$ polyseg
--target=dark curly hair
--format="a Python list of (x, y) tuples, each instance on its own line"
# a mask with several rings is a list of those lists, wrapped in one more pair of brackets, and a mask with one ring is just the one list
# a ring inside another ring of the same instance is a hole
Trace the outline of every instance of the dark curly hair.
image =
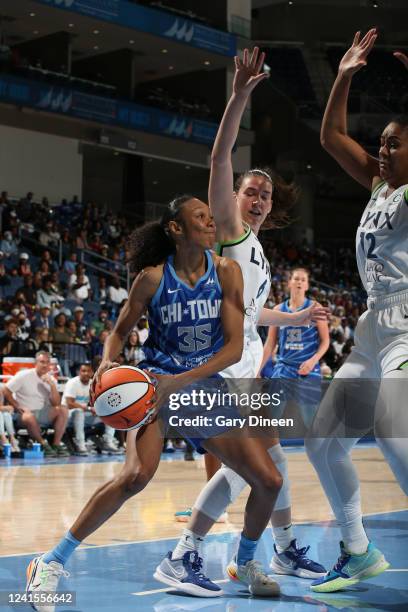
[(129, 241), (130, 253), (129, 262), (131, 271), (137, 274), (142, 270), (148, 266), (156, 266), (162, 263), (171, 254), (175, 252), (175, 244), (170, 235), (168, 226), (170, 221), (178, 220), (184, 204), (195, 197), (189, 194), (184, 194), (173, 199), (166, 208), (160, 220), (148, 223), (134, 230), (130, 236)]
[(238, 177), (235, 183), (235, 191), (238, 192), (245, 178), (249, 176), (261, 176), (267, 179), (273, 185), (273, 204), (271, 212), (267, 216), (260, 230), (277, 229), (285, 227), (292, 222), (291, 218), (288, 212), (295, 204), (299, 196), (300, 191), (298, 186), (293, 183), (286, 183), (282, 177), (274, 171), (269, 168), (257, 168), (251, 169), (240, 175)]

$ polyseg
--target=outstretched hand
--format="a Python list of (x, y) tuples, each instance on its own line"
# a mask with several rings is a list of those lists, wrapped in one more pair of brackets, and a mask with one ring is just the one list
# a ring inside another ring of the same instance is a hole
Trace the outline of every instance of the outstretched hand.
[(403, 64), (406, 69), (408, 69), (408, 56), (401, 52), (397, 51), (393, 53), (394, 57), (395, 57)]
[(233, 90), (235, 94), (243, 93), (249, 95), (257, 85), (259, 83), (270, 76), (267, 72), (261, 72), (262, 67), (265, 59), (265, 53), (263, 52), (259, 55), (259, 48), (255, 46), (249, 58), (249, 49), (244, 49), (242, 60), (237, 56), (235, 56), (235, 74), (233, 84)]
[(361, 35), (360, 31), (356, 32), (352, 45), (345, 54), (339, 64), (339, 72), (350, 77), (367, 64), (367, 57), (373, 46), (377, 37), (377, 32), (375, 28), (373, 28), (366, 33), (364, 37), (360, 40)]

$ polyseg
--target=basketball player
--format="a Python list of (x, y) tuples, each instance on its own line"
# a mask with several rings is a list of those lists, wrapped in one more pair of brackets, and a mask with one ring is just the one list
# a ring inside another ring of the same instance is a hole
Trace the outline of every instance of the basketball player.
[[(238, 134), (240, 122), (252, 90), (269, 75), (261, 70), (265, 55), (255, 46), (250, 58), (248, 50), (244, 50), (243, 59), (235, 58), (235, 72), (232, 95), (228, 103), (217, 134), (212, 153), (209, 192), (210, 207), (217, 225), (218, 252), (238, 262), (243, 272), (245, 317), (244, 328), (244, 348), (241, 360), (222, 374), (231, 378), (255, 378), (259, 371), (263, 353), (263, 346), (256, 325), (278, 325), (288, 323), (288, 319), (297, 320), (297, 324), (307, 324), (310, 320), (310, 307), (299, 313), (285, 313), (264, 308), (270, 289), (270, 272), (269, 265), (257, 236), (261, 228), (279, 227), (287, 222), (289, 209), (296, 199), (296, 188), (292, 185), (287, 185), (280, 177), (259, 169), (249, 170), (238, 178), (233, 192), (232, 150)], [(261, 439), (283, 479), (283, 484), (272, 514), (272, 521), (276, 550), (273, 560), (275, 572), (309, 578), (324, 576), (325, 568), (307, 557), (308, 547), (298, 548), (291, 523), (290, 499), (286, 457), (277, 439)], [(203, 539), (218, 518), (246, 486), (246, 482), (227, 466), (222, 466), (203, 489), (195, 503), (190, 520), (175, 550), (179, 556), (193, 537)], [(257, 544), (255, 540), (246, 542), (246, 551), (244, 556), (240, 546), (236, 559), (228, 566), (227, 571), (231, 579), (245, 582), (244, 562), (253, 557)]]
[[(241, 270), (237, 263), (210, 253), (215, 241), (215, 225), (208, 206), (192, 196), (184, 196), (171, 201), (161, 221), (144, 226), (134, 232), (132, 260), (134, 271), (139, 273), (133, 284), (129, 299), (121, 311), (114, 329), (105, 341), (102, 361), (97, 372), (97, 380), (106, 369), (116, 366), (114, 360), (120, 354), (129, 332), (147, 308), (152, 330), (143, 348), (147, 359), (138, 366), (161, 373), (155, 395), (156, 412), (172, 393), (195, 381), (212, 376), (240, 359), (243, 347), (243, 284)], [(125, 501), (145, 488), (157, 470), (163, 444), (158, 420), (154, 419), (147, 426), (128, 432), (125, 465), (118, 476), (106, 483), (95, 492), (70, 529), (53, 550), (32, 560), (27, 570), (27, 592), (55, 592), (60, 575), (66, 575), (64, 567), (77, 546), (118, 511)], [(240, 474), (252, 487), (247, 504), (243, 540), (256, 541), (266, 526), (282, 482), (281, 476), (259, 440), (248, 437), (220, 438), (195, 440), (196, 448), (208, 450)], [(186, 593), (214, 597), (222, 594), (221, 589), (201, 572), (202, 562), (197, 552), (197, 537), (183, 555), (166, 558), (167, 572), (174, 572)], [(247, 583), (255, 595), (279, 595), (278, 584), (263, 573), (257, 564), (251, 560), (246, 567)], [(47, 612), (54, 611), (54, 605), (34, 604), (35, 609)], [(192, 370), (191, 363), (200, 364)]]
[[(406, 244), (408, 232), (408, 116), (396, 118), (386, 125), (381, 135), (378, 159), (370, 155), (347, 133), (347, 101), (353, 75), (364, 66), (377, 37), (376, 29), (371, 29), (362, 39), (358, 31), (351, 47), (342, 58), (324, 115), (321, 131), (321, 144), (354, 179), (370, 191), (371, 195), (357, 231), (356, 247), (359, 272), (368, 296), (368, 310), (360, 317), (355, 333), (355, 347), (336, 375), (317, 413), (313, 426), (315, 436), (307, 441), (308, 454), (318, 474), (341, 530), (340, 556), (332, 571), (312, 584), (312, 591), (333, 592), (383, 572), (389, 565), (380, 551), (368, 539), (363, 526), (358, 477), (349, 453), (358, 440), (340, 435), (322, 437), (323, 428), (332, 418), (334, 405), (344, 434), (344, 424), (361, 408), (362, 395), (373, 395), (372, 404), (373, 412), (361, 436), (374, 426), (377, 442), (403, 490), (408, 494), (408, 453), (406, 400), (403, 394), (408, 376), (408, 259)], [(408, 57), (398, 52), (393, 55), (408, 68)], [(348, 403), (341, 401), (355, 385), (357, 389)], [(390, 432), (390, 422), (394, 428), (394, 438)]]
[[(312, 326), (270, 326), (264, 348), (264, 354), (261, 369), (261, 376), (265, 378), (282, 379), (287, 391), (287, 399), (293, 399), (301, 412), (304, 423), (308, 428), (311, 424), (320, 400), (320, 383), (321, 375), (319, 362), (329, 347), (330, 342), (328, 325), (327, 321), (317, 321), (316, 325)], [(291, 272), (288, 286), (290, 293), (289, 299), (275, 306), (274, 310), (291, 313), (303, 310), (311, 305), (311, 300), (306, 297), (306, 293), (309, 288), (309, 272), (303, 268), (296, 268)], [(278, 343), (279, 347), (276, 364), (271, 360)]]

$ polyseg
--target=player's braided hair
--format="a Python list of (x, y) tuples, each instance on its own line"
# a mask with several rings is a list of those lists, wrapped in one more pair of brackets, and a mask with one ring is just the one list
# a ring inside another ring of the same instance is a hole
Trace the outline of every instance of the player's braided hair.
[(142, 270), (148, 266), (155, 266), (161, 264), (171, 254), (175, 252), (175, 244), (170, 235), (169, 226), (170, 221), (179, 219), (181, 210), (184, 204), (194, 197), (188, 194), (184, 194), (173, 199), (167, 206), (160, 220), (148, 223), (135, 229), (130, 236), (130, 255), (129, 262), (131, 271), (137, 274)]
[(271, 212), (267, 216), (260, 230), (276, 229), (285, 227), (291, 223), (291, 218), (288, 211), (294, 206), (299, 196), (300, 188), (293, 183), (286, 183), (282, 177), (270, 168), (255, 168), (247, 171), (239, 176), (235, 183), (235, 189), (237, 193), (244, 180), (247, 176), (261, 176), (267, 179), (273, 185), (273, 203)]

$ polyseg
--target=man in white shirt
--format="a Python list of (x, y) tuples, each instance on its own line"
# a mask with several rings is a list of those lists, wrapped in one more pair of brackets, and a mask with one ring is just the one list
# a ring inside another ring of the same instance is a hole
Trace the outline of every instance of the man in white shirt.
[[(68, 409), (60, 406), (60, 397), (55, 380), (50, 372), (51, 366), (50, 354), (46, 351), (39, 351), (36, 355), (34, 368), (19, 372), (7, 382), (4, 388), (6, 403), (11, 404), (19, 415), (20, 426), (26, 428), (31, 438), (42, 445), (44, 452), (46, 456), (69, 456), (66, 446), (60, 441), (65, 431), (68, 417)], [(54, 437), (52, 446), (42, 437), (41, 426), (52, 426), (54, 430)]]
[[(67, 381), (61, 402), (62, 406), (68, 409), (72, 418), (74, 430), (74, 442), (76, 454), (82, 456), (89, 455), (85, 443), (85, 425), (91, 426), (101, 422), (96, 415), (94, 408), (89, 406), (90, 383), (93, 373), (91, 365), (87, 363), (82, 363), (79, 369), (79, 375)], [(114, 441), (114, 436), (115, 430), (107, 425), (105, 425), (105, 433), (103, 437), (102, 452), (107, 452), (111, 454), (120, 454)]]
[(127, 290), (120, 286), (120, 282), (119, 278), (116, 274), (112, 279), (111, 285), (108, 288), (108, 297), (111, 302), (118, 306), (125, 300), (128, 299), (128, 294)]

